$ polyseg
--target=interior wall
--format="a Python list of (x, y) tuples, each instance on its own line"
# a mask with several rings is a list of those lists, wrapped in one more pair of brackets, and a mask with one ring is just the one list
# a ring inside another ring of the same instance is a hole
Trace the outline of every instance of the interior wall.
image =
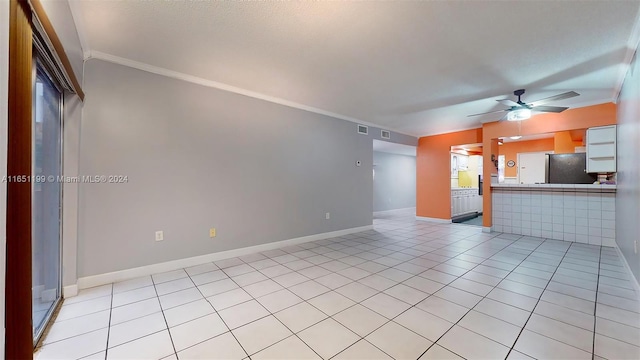
[(416, 201), (416, 157), (404, 155), (373, 151), (373, 160), (375, 175), (373, 181), (373, 212), (385, 211), (413, 207), (415, 207)]
[(583, 145), (581, 141), (573, 141), (570, 131), (563, 131), (554, 133), (554, 154), (568, 154), (575, 153), (575, 148)]
[[(0, 141), (0, 177), (7, 176), (7, 151), (8, 99), (9, 43), (9, 1), (0, 1), (0, 100)], [(5, 282), (6, 236), (6, 181), (0, 184), (0, 212), (0, 354), (4, 355), (5, 337)]]
[[(62, 282), (64, 295), (74, 295), (77, 279), (78, 207), (78, 199), (79, 183), (64, 183), (63, 187), (62, 252)], [(42, 1), (42, 5), (58, 36), (70, 62), (75, 75), (81, 85), (83, 82), (83, 51), (75, 25), (68, 1)], [(66, 93), (64, 97), (63, 154), (63, 176), (74, 177), (78, 175), (80, 132), (83, 103), (76, 94)]]
[(616, 243), (630, 267), (637, 281), (640, 280), (640, 256), (634, 249), (634, 242), (638, 241), (638, 234), (640, 234), (640, 181), (640, 66), (638, 61), (635, 57), (626, 76), (617, 106), (617, 119), (618, 123), (617, 132), (617, 182), (616, 205)]
[[(63, 200), (62, 239), (63, 243), (62, 252), (62, 278), (63, 292), (64, 296), (73, 296), (77, 290), (74, 286), (77, 282), (78, 213), (78, 205), (79, 183), (68, 182), (63, 184)], [(63, 158), (63, 175), (69, 177), (74, 177), (78, 176), (79, 157), (80, 145), (80, 132), (82, 116), (82, 108), (83, 104), (79, 97), (74, 94), (68, 93), (64, 95), (64, 116), (63, 137), (64, 141)]]
[[(499, 146), (499, 155), (505, 155), (505, 177), (517, 177), (518, 162), (517, 155), (518, 153), (533, 152), (554, 151), (554, 138), (549, 138), (545, 139), (541, 139), (524, 141), (511, 142), (507, 142)], [(506, 163), (511, 160), (517, 163), (512, 167), (506, 166)]]
[(452, 146), (482, 143), (482, 129), (472, 129), (463, 131), (431, 136), (421, 137), (418, 142), (416, 162), (417, 183), (416, 190), (416, 215), (422, 217), (447, 220), (451, 220), (451, 202), (450, 189), (451, 183), (450, 152)]
[[(81, 130), (80, 171), (82, 175), (119, 175), (128, 177), (126, 182), (115, 184), (80, 184), (78, 275), (83, 277), (216, 252), (372, 224), (373, 199), (372, 162), (372, 135), (357, 135), (357, 124), (153, 74), (95, 59), (85, 61), (85, 100)], [(164, 231), (164, 240), (156, 242), (153, 236), (160, 230)], [(211, 227), (217, 227), (217, 236), (211, 240), (208, 233)], [(325, 219), (325, 212), (330, 212), (330, 220)]]

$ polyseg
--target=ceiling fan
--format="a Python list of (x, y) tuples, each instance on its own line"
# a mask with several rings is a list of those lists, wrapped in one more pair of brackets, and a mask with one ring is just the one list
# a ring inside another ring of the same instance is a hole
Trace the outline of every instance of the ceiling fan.
[(543, 105), (550, 102), (574, 97), (581, 95), (573, 91), (563, 93), (536, 101), (530, 103), (526, 103), (521, 100), (521, 96), (525, 93), (524, 89), (514, 90), (514, 95), (518, 97), (517, 102), (512, 100), (506, 99), (496, 100), (500, 103), (510, 107), (506, 109), (469, 115), (468, 117), (494, 113), (507, 112), (500, 120), (519, 121), (527, 119), (531, 117), (532, 111), (539, 112), (548, 112), (559, 113), (569, 108), (567, 107), (547, 106)]

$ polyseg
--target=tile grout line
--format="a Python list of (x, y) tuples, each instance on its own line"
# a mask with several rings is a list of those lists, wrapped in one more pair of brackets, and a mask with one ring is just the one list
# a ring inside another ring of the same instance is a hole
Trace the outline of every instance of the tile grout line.
[[(547, 282), (547, 284), (541, 293), (537, 300), (535, 305), (532, 309), (527, 319), (521, 328), (517, 336), (506, 357), (508, 357), (514, 349), (521, 335), (530, 319), (534, 315), (535, 310), (538, 305), (548, 286), (551, 282), (558, 269), (559, 268), (570, 249), (573, 245), (573, 243), (570, 243), (555, 269), (552, 275)], [(560, 240), (555, 240), (558, 241)]]
[[(417, 333), (411, 329), (408, 328), (403, 325), (396, 322), (393, 320), (395, 319), (404, 313), (412, 308), (416, 307), (417, 304), (413, 305), (406, 303), (410, 305), (411, 306), (399, 314), (390, 319), (386, 322), (369, 333), (367, 336), (389, 323), (392, 322), (421, 337), (426, 339), (427, 341), (431, 341), (423, 336), (423, 335)], [(455, 258), (483, 244), (496, 238), (498, 237), (496, 236), (490, 238), (483, 240), (485, 241), (480, 242), (464, 251), (459, 253), (455, 256), (452, 257), (444, 256), (449, 258), (448, 259), (428, 269), (429, 270), (434, 268), (434, 267), (447, 262), (450, 260)], [(491, 257), (492, 257), (504, 250), (513, 244), (520, 240), (520, 239), (513, 240), (505, 239), (503, 240), (510, 241), (512, 242), (507, 245), (503, 246), (502, 248), (491, 255)], [(389, 296), (402, 302), (406, 302), (393, 296), (393, 295), (386, 294), (385, 291), (399, 284), (403, 284), (405, 282), (403, 281), (402, 281), (397, 283), (397, 284), (386, 289), (378, 292), (379, 295), (379, 293), (384, 293)], [(466, 269), (460, 268), (467, 271), (466, 272), (456, 277), (456, 280), (460, 278), (465, 274), (471, 271), (481, 264), (482, 263), (477, 263), (475, 266), (470, 269)], [(435, 291), (434, 293), (430, 294), (426, 297), (419, 302), (421, 302), (432, 296), (434, 296), (448, 302), (452, 302), (448, 300), (435, 295)], [(436, 339), (436, 342), (432, 342), (432, 344), (419, 356), (421, 356), (433, 346), (437, 341)], [(453, 242), (452, 244), (455, 244), (457, 242), (464, 240), (469, 237), (473, 236), (475, 235), (471, 235), (464, 238), (458, 239), (459, 240)], [(377, 346), (376, 345), (369, 342), (371, 345), (377, 348), (384, 353), (390, 356), (392, 356), (385, 352)], [(454, 280), (453, 280), (447, 284), (442, 284), (445, 285), (436, 291), (436, 292), (443, 288), (444, 288), (450, 285)], [(476, 295), (465, 290), (456, 288), (458, 290), (466, 292), (473, 295)], [(420, 275), (415, 275), (405, 280), (406, 281)], [(438, 249), (441, 249), (450, 245), (452, 245), (448, 244)], [(378, 313), (374, 310), (370, 309), (369, 308), (365, 306), (368, 309), (376, 313)], [(483, 262), (490, 259), (490, 257), (485, 259)], [(544, 240), (538, 245), (539, 247), (543, 242), (544, 244)], [(447, 273), (445, 273), (452, 276), (456, 276), (455, 275)], [(412, 260), (408, 260), (404, 262), (402, 263), (405, 263)], [(347, 347), (348, 348), (354, 345), (355, 343)], [(387, 317), (381, 314), (380, 315), (386, 318)], [(341, 353), (347, 349), (345, 349), (340, 352)], [(378, 294), (376, 294), (371, 296), (373, 297)], [(365, 337), (361, 338), (365, 340), (366, 341)], [(414, 258), (414, 259), (419, 257), (421, 256), (419, 256)], [(456, 267), (458, 266), (452, 265), (450, 265)], [(483, 335), (478, 334), (482, 337)], [(431, 279), (426, 279), (432, 281)], [(434, 250), (432, 251), (436, 251), (438, 250)], [(432, 313), (426, 312), (430, 314)], [(435, 316), (437, 315), (431, 314)], [(394, 267), (397, 266), (396, 264)], [(447, 321), (449, 320), (444, 319)], [(337, 356), (337, 353), (336, 355), (333, 356)], [(519, 237), (522, 238), (522, 236)], [(385, 270), (380, 270), (383, 271)], [(404, 285), (407, 286), (409, 285)], [(420, 289), (415, 289), (418, 290)], [(364, 301), (367, 299), (363, 300)]]
[[(460, 321), (468, 314), (483, 300), (487, 298), (486, 296), (492, 291), (497, 288), (497, 286), (523, 262), (541, 246), (548, 240), (546, 239), (545, 239), (533, 249), (531, 250), (527, 256), (506, 275), (505, 276), (499, 283), (494, 286), (493, 287), (491, 291), (484, 296), (472, 307), (459, 319), (446, 331), (435, 341), (434, 341), (432, 345), (427, 348), (420, 356), (422, 356), (431, 348), (435, 345), (454, 327), (459, 324)], [(465, 328), (465, 329), (481, 336), (499, 344), (505, 347), (504, 345), (496, 341), (476, 332), (472, 330)], [(502, 249), (496, 253), (497, 254), (503, 250), (514, 244), (522, 239), (523, 236), (520, 237), (522, 238), (512, 241), (512, 243), (506, 246)], [(459, 356), (461, 356), (451, 350), (445, 347), (440, 344), (437, 345)], [(495, 256), (495, 254), (490, 257), (485, 260), (486, 261), (491, 259), (491, 257)], [(496, 319), (498, 318), (492, 317), (494, 316), (486, 315)], [(511, 350), (511, 348), (507, 354), (507, 356), (508, 356)], [(513, 347), (514, 345), (517, 340), (517, 338), (512, 346)], [(471, 269), (468, 272), (474, 269), (475, 267)], [(510, 304), (503, 303), (503, 304), (508, 305)], [(504, 321), (500, 319), (497, 319), (502, 321)], [(460, 276), (464, 276), (464, 273), (463, 275)], [(523, 327), (521, 328), (524, 328), (524, 324)]]
[(109, 339), (111, 327), (111, 320), (113, 308), (112, 309), (113, 301), (113, 294), (114, 296), (113, 289), (114, 287), (112, 283), (111, 286), (111, 298), (109, 312), (109, 320), (107, 330), (107, 336), (105, 350), (105, 360), (107, 360), (108, 353), (109, 347)]
[[(160, 297), (157, 290), (156, 286), (155, 281), (151, 275), (150, 277), (156, 294), (156, 298), (160, 306), (160, 309), (166, 326), (166, 330), (169, 336), (174, 353), (177, 358), (177, 353), (176, 351), (174, 342), (171, 333), (169, 329), (168, 323), (165, 316), (164, 311), (160, 302)], [(162, 331), (159, 331), (155, 333), (158, 333)]]
[[(239, 341), (229, 326), (219, 313), (218, 311), (202, 292), (195, 283), (188, 272), (183, 268), (182, 270), (186, 272), (188, 277), (203, 298), (211, 307), (216, 315), (218, 316), (228, 330), (228, 331), (234, 338), (238, 344), (242, 349), (249, 358), (249, 355), (244, 347)], [(215, 336), (211, 338), (203, 340), (203, 341), (192, 345), (180, 351), (183, 351), (197, 345), (224, 334), (224, 333)], [(213, 262), (210, 262), (215, 266), (227, 276), (227, 274)], [(192, 320), (191, 321), (207, 316), (205, 315)], [(176, 358), (179, 360), (179, 358), (176, 350)], [(198, 299), (197, 302), (202, 299)], [(188, 321), (182, 324), (190, 322)]]
[(597, 319), (598, 297), (598, 291), (600, 280), (600, 268), (602, 257), (602, 247), (600, 247), (600, 251), (598, 261), (598, 274), (596, 285), (594, 304), (594, 316), (593, 329), (592, 352), (592, 360), (595, 360), (595, 347), (596, 339)]
[[(411, 329), (408, 328), (401, 324), (394, 321), (397, 318), (406, 312), (413, 308), (417, 308), (416, 305), (412, 305), (408, 308), (392, 318), (387, 320), (386, 322), (369, 333), (367, 336), (381, 328), (391, 322), (393, 322), (399, 326), (431, 342), (431, 340), (416, 332)], [(485, 240), (466, 250), (453, 257), (450, 257), (446, 260), (428, 269), (429, 270), (433, 269), (434, 267), (445, 263), (452, 259), (456, 258), (456, 257), (461, 255), (468, 251), (469, 251), (497, 237), (497, 236)], [(420, 303), (433, 296), (434, 296), (448, 302), (452, 302), (448, 300), (435, 295), (435, 292), (430, 294), (419, 302)], [(384, 353), (388, 355), (393, 358), (392, 356), (384, 351), (374, 344), (366, 340), (363, 336), (362, 339), (366, 341)], [(385, 291), (399, 284), (404, 284), (404, 280), (403, 282), (397, 282), (399, 283), (382, 291), (379, 291), (378, 294), (380, 293), (384, 293), (389, 296), (393, 297), (392, 295), (386, 294)], [(467, 273), (471, 271), (481, 263), (476, 264), (473, 268), (467, 270), (466, 272), (461, 275), (456, 277), (456, 280), (463, 276)], [(436, 344), (437, 340), (427, 347), (427, 349), (422, 353), (421, 353), (419, 357), (423, 356), (434, 344)], [(505, 246), (497, 252), (492, 255), (493, 256), (506, 248), (517, 241), (518, 240), (516, 240)], [(453, 280), (447, 284), (442, 284), (445, 285), (436, 291), (436, 292), (450, 285), (454, 280)], [(406, 281), (412, 278), (419, 276), (420, 275), (415, 275), (405, 280)], [(453, 243), (464, 240), (465, 238), (457, 240)], [(345, 349), (339, 353), (333, 356), (336, 356), (341, 353), (347, 350)], [(365, 306), (368, 309), (376, 313), (378, 313), (374, 310), (370, 309), (369, 308)], [(455, 275), (443, 272), (444, 273), (452, 276), (456, 276)], [(462, 289), (458, 289), (458, 290), (467, 292), (468, 291)], [(396, 299), (400, 301), (405, 302), (402, 300), (394, 297)], [(440, 249), (449, 245), (446, 245), (438, 249)], [(383, 314), (378, 314), (380, 315), (386, 318)], [(347, 349), (355, 344), (355, 343), (351, 345), (347, 348)], [(426, 279), (436, 282), (438, 282), (430, 279)], [(425, 311), (426, 312), (430, 314), (432, 313)], [(458, 266), (452, 265), (450, 265), (456, 267)], [(485, 261), (489, 259), (488, 257)], [(434, 271), (438, 271), (440, 270), (436, 270)], [(374, 296), (376, 295), (372, 295), (372, 297)], [(435, 316), (437, 315), (431, 314)], [(442, 337), (444, 334), (440, 336)], [(421, 309), (418, 308), (420, 311)], [(438, 250), (433, 250), (436, 251)], [(407, 286), (409, 285), (404, 285)], [(420, 289), (415, 289), (418, 290)]]
[[(364, 340), (371, 344), (373, 346), (377, 348), (381, 351), (386, 354), (383, 350), (378, 348), (378, 347), (371, 343), (366, 340), (365, 337), (363, 337), (358, 334), (354, 333), (355, 335), (359, 337), (359, 339), (355, 342), (344, 349), (337, 354), (333, 355), (333, 357), (337, 356), (340, 353), (344, 351), (355, 344), (361, 340)], [(362, 302), (372, 297), (384, 292), (393, 286), (392, 286), (384, 290), (379, 291), (375, 294), (359, 302), (357, 302), (349, 307), (339, 312), (339, 313), (361, 303)], [(323, 320), (317, 322), (300, 331), (297, 333), (295, 333), (284, 324), (282, 325), (284, 326), (288, 329), (297, 337), (304, 343), (306, 344), (306, 342), (298, 337), (297, 335), (298, 333), (303, 331), (327, 319), (323, 319)], [(327, 293), (334, 291), (340, 287), (339, 287), (335, 289), (331, 289), (328, 291), (318, 295), (306, 300), (302, 299), (303, 301), (301, 302), (305, 302), (307, 303), (311, 306), (317, 309), (313, 304), (307, 301), (320, 296)], [(461, 253), (460, 254), (461, 254), (486, 242), (494, 238), (495, 237), (492, 237), (481, 242), (471, 248), (468, 249)], [(388, 321), (387, 321), (383, 324), (369, 333), (367, 336), (383, 326), (392, 321), (392, 319), (388, 319)], [(322, 310), (318, 309), (321, 312), (328, 316), (327, 318), (331, 318), (332, 320), (337, 321), (341, 326), (345, 326), (342, 324), (338, 321), (334, 319), (332, 315), (329, 315), (323, 312)], [(420, 256), (414, 256), (412, 259), (404, 261), (400, 263), (393, 266), (394, 267), (412, 260), (419, 257)], [(385, 269), (379, 270), (379, 271), (374, 273), (372, 272), (370, 276), (374, 274), (378, 274), (378, 273), (386, 270), (393, 267), (386, 266), (388, 267)], [(346, 286), (355, 282), (359, 282), (356, 280), (354, 280), (349, 278), (351, 280), (349, 283), (342, 286), (341, 287)], [(273, 344), (272, 344), (264, 349), (259, 350), (261, 351), (264, 350), (278, 343), (285, 339), (283, 339), (279, 341)], [(454, 243), (461, 241), (469, 237), (474, 235), (471, 235), (464, 238), (454, 241)], [(282, 323), (276, 316), (267, 309), (266, 310), (271, 314), (269, 315), (273, 315), (276, 319)], [(281, 311), (286, 309), (297, 305), (301, 303), (297, 303), (286, 308), (279, 310)], [(382, 255), (379, 257), (384, 257), (400, 251), (395, 251), (391, 253), (386, 255)], [(386, 295), (390, 296), (399, 301), (403, 302), (405, 301), (403, 301), (385, 293)], [(455, 257), (447, 257), (449, 258), (445, 261), (440, 263), (440, 264), (450, 260), (451, 259)], [(366, 306), (364, 307), (375, 313), (378, 313), (374, 310), (370, 309)], [(368, 250), (363, 250), (363, 252), (369, 252), (375, 249), (370, 249)], [(259, 301), (252, 296), (254, 295), (249, 294), (251, 297), (259, 303)], [(246, 264), (253, 268), (249, 263), (244, 262), (244, 260), (240, 259), (242, 261)], [(440, 249), (444, 247), (448, 246), (451, 244), (447, 244), (437, 249)], [(339, 261), (339, 259), (333, 259), (329, 261), (327, 261), (327, 263), (335, 260)], [(286, 267), (286, 263), (278, 263), (281, 265)], [(321, 268), (322, 263), (320, 264), (314, 264), (314, 266), (320, 266)], [(307, 344), (308, 347), (312, 349), (311, 350), (315, 352), (316, 351)], [(375, 248), (385, 248), (382, 246), (378, 246)], [(298, 273), (298, 271), (296, 270), (292, 270), (292, 272), (294, 272)], [(402, 283), (403, 282), (397, 282), (397, 284), (395, 286)], [(386, 319), (386, 316), (380, 314), (380, 315)], [(284, 289), (286, 289), (291, 292), (288, 288), (285, 287)], [(353, 332), (351, 329), (347, 328), (349, 331)], [(406, 329), (412, 332), (414, 332), (412, 330), (408, 329)], [(336, 273), (336, 274), (338, 273), (334, 271), (331, 273)], [(417, 276), (419, 275), (415, 275), (410, 278)], [(389, 279), (390, 280), (395, 282), (395, 280)], [(412, 304), (409, 308), (413, 307), (413, 305)], [(416, 335), (418, 335), (422, 337), (422, 335), (418, 334)], [(366, 285), (359, 283), (362, 285), (366, 286)], [(337, 293), (343, 296), (345, 296), (339, 293)], [(369, 261), (374, 261), (372, 260), (366, 260)], [(309, 250), (313, 252), (315, 251), (311, 250)], [(241, 289), (242, 287), (238, 285)], [(402, 312), (403, 314), (406, 310)], [(374, 241), (378, 241), (376, 240), (371, 240)], [(418, 246), (419, 244), (418, 245), (414, 245), (414, 246)], [(322, 246), (326, 246), (324, 245), (319, 245)], [(336, 251), (340, 251), (338, 250), (333, 250)], [(315, 280), (313, 279), (308, 279), (311, 280)], [(438, 250), (434, 250), (432, 251), (436, 251)], [(322, 255), (324, 254), (320, 254), (318, 255)], [(303, 276), (305, 275), (299, 274)], [(293, 294), (297, 296), (295, 293)], [(289, 254), (291, 253), (286, 252)], [(224, 269), (220, 269), (223, 270), (224, 272)], [(349, 299), (352, 301), (354, 300)], [(232, 279), (231, 279), (232, 281), (234, 280)], [(398, 317), (400, 315), (399, 313)], [(408, 247), (411, 248), (413, 247)], [(351, 264), (346, 264), (349, 265)], [(398, 270), (401, 271), (403, 270)], [(376, 290), (378, 289), (373, 289)], [(279, 291), (281, 290), (276, 290)], [(256, 321), (258, 320), (253, 320)], [(459, 254), (458, 255), (455, 256), (458, 256)]]
[[(315, 349), (314, 349), (305, 342), (294, 332), (276, 316), (253, 296), (253, 295), (245, 291), (242, 286), (241, 286), (233, 279), (229, 277), (236, 285), (246, 293), (263, 308), (267, 311), (269, 315), (260, 318), (252, 321), (246, 324), (244, 324), (236, 328), (236, 329), (247, 325), (254, 322), (268, 317), (271, 316), (275, 319), (281, 324), (288, 330), (293, 334), (289, 336), (287, 336), (283, 339), (281, 339), (275, 343), (271, 344), (266, 347), (259, 350), (252, 354), (249, 354), (245, 349), (245, 352), (250, 359), (252, 357), (251, 356), (256, 354), (263, 350), (267, 349), (276, 344), (292, 336), (295, 336), (317, 355), (321, 358), (320, 354), (317, 353)], [(275, 291), (269, 294), (271, 294), (277, 292), (277, 291), (286, 290), (293, 294), (297, 297), (299, 297), (288, 289), (287, 287), (283, 287), (283, 289)], [(288, 308), (289, 308), (301, 303), (296, 303), (298, 304), (292, 305), (290, 306), (280, 310), (281, 311)], [(225, 273), (228, 277), (228, 274), (223, 270), (225, 269), (220, 269)], [(245, 264), (246, 264), (251, 267), (252, 266), (245, 262)], [(302, 298), (303, 302), (305, 302), (304, 298), (303, 300)], [(268, 294), (267, 294), (263, 296), (270, 295)], [(244, 262), (241, 258), (240, 260)], [(282, 285), (278, 283), (281, 287)], [(236, 339), (236, 341), (240, 342)], [(324, 318), (323, 320), (320, 321), (324, 321)], [(235, 338), (235, 333), (234, 336)]]

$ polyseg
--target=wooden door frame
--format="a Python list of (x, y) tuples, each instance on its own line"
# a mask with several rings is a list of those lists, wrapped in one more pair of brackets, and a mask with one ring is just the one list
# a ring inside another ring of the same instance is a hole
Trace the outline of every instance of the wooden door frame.
[(33, 43), (32, 34), (31, 11), (26, 1), (10, 0), (9, 44), (9, 72), (7, 161), (6, 244), (5, 323), (5, 359), (30, 359), (33, 355), (32, 304), (32, 267), (31, 241), (32, 235), (32, 190), (30, 181), (24, 181), (25, 177), (30, 177), (32, 172), (32, 122), (33, 70), (32, 51)]

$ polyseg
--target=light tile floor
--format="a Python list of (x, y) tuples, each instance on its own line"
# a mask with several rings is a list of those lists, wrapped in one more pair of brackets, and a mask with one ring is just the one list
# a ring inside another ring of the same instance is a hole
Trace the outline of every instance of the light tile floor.
[(417, 222), (407, 215), (374, 220), (374, 230), (279, 249), (84, 290), (76, 297), (67, 299), (37, 354), (36, 359), (454, 359), (459, 358), (478, 359), (640, 359), (640, 307), (634, 287), (614, 248), (610, 248), (506, 234), (485, 234), (478, 228), (461, 225)]

